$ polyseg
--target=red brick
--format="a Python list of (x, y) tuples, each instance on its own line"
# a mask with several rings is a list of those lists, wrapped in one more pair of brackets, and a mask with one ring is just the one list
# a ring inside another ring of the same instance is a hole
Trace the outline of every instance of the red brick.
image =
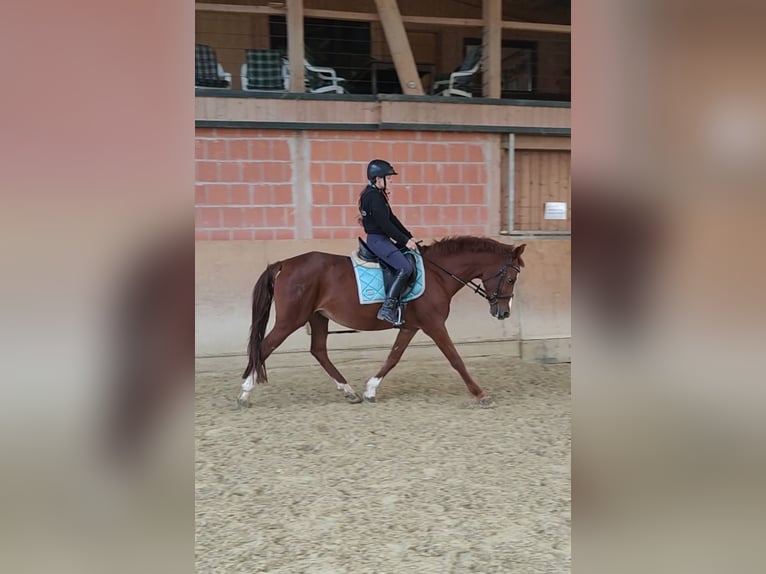
[(271, 158), (271, 144), (270, 140), (260, 139), (255, 139), (250, 141), (250, 150), (249, 157), (254, 160), (265, 161)]
[(311, 213), (312, 227), (320, 227), (324, 225), (324, 207), (313, 207)]
[(195, 160), (205, 159), (206, 157), (205, 140), (197, 139), (195, 141)]
[(252, 240), (254, 237), (252, 229), (236, 229), (231, 231), (231, 235), (233, 240)]
[(466, 144), (462, 143), (452, 143), (448, 145), (448, 158), (451, 163), (456, 162), (464, 162), (466, 157)]
[(438, 224), (440, 221), (440, 207), (433, 205), (427, 205), (422, 208), (422, 221), (424, 225), (431, 226)]
[(273, 229), (266, 228), (257, 229), (253, 230), (253, 238), (257, 240), (271, 240), (275, 238), (275, 233)]
[(205, 230), (195, 230), (195, 241), (201, 241), (208, 240), (209, 236), (209, 231)]
[(468, 225), (479, 225), (484, 222), (480, 219), (480, 208), (477, 206), (461, 206), (462, 211), (461, 220), (463, 224)]
[(330, 192), (331, 186), (323, 184), (312, 184), (313, 205), (327, 205), (331, 203), (331, 196)]
[(221, 210), (217, 207), (195, 207), (195, 227), (203, 229), (206, 228), (216, 228), (221, 227)]
[(370, 150), (370, 160), (375, 159), (381, 159), (385, 160), (390, 161), (391, 153), (391, 144), (387, 142), (380, 142), (376, 141), (371, 143)]
[(278, 161), (282, 161), (286, 162), (291, 161), (290, 151), (288, 143), (286, 140), (272, 140), (271, 158)]
[(372, 159), (374, 159), (371, 154), (369, 142), (361, 141), (352, 141), (350, 152), (350, 159), (354, 162), (363, 162), (365, 169), (368, 162)]
[(320, 162), (316, 162), (312, 161), (310, 168), (310, 178), (312, 182), (325, 181), (324, 176), (324, 164)]
[(292, 186), (288, 185), (278, 185), (273, 187), (273, 204), (286, 204), (293, 205), (293, 197)]
[(241, 209), (241, 227), (253, 228), (254, 227), (261, 227), (267, 225), (267, 221), (266, 216), (268, 208), (258, 207), (250, 207)]
[(431, 203), (434, 205), (447, 205), (449, 202), (449, 196), (448, 189), (444, 186), (439, 185), (431, 188)]
[(249, 160), (249, 141), (242, 139), (228, 141), (228, 149), (227, 158), (231, 160)]
[(229, 184), (207, 184), (207, 203), (210, 205), (224, 205), (229, 203)]
[(238, 162), (221, 162), (219, 165), (219, 180), (222, 182), (242, 182), (242, 165)]
[(252, 184), (251, 204), (256, 205), (270, 205), (272, 202), (272, 186), (268, 184)]
[(401, 208), (401, 215), (400, 220), (408, 227), (414, 225), (420, 225), (422, 222), (421, 206), (409, 206)]
[(340, 227), (332, 229), (332, 237), (335, 239), (349, 239), (357, 237), (359, 233), (355, 228), (349, 227)]
[(423, 166), (423, 182), (429, 184), (435, 184), (440, 182), (441, 178), (436, 165), (431, 164), (427, 164)]
[(229, 207), (221, 209), (222, 215), (222, 226), (226, 228), (233, 228), (248, 227), (243, 224), (243, 217), (242, 212), (243, 208), (237, 207)]
[(473, 162), (481, 163), (485, 161), (482, 146), (475, 144), (473, 145), (466, 145), (466, 161)]
[(218, 165), (216, 162), (208, 161), (198, 161), (196, 164), (196, 172), (197, 170), (196, 180), (202, 182), (213, 182), (218, 181)]
[(430, 162), (446, 162), (448, 159), (447, 146), (442, 144), (432, 144), (429, 149), (430, 153)]
[(208, 232), (208, 240), (214, 240), (218, 241), (223, 240), (231, 240), (231, 233), (229, 230), (225, 230), (212, 230)]
[(345, 181), (352, 183), (358, 183), (359, 186), (364, 186), (366, 182), (366, 164), (350, 163), (344, 166)]
[(394, 164), (395, 168), (397, 164), (402, 164), (410, 161), (410, 144), (407, 142), (398, 142), (392, 144), (391, 155), (391, 162)]
[(350, 160), (349, 145), (348, 141), (342, 140), (344, 141), (333, 141), (331, 144), (331, 157), (327, 159), (334, 161), (347, 162)]
[(272, 207), (270, 208), (265, 208), (265, 222), (264, 227), (288, 227), (287, 209), (280, 207)]
[(263, 169), (263, 180), (266, 182), (280, 183), (286, 181), (285, 174), (285, 164), (276, 162), (267, 162), (262, 165)]
[(389, 188), (389, 194), (390, 200), (393, 204), (398, 205), (407, 205), (412, 203), (412, 195), (411, 191), (410, 186), (397, 186), (394, 188)]
[(484, 191), (484, 186), (478, 185), (471, 185), (467, 187), (468, 194), (467, 201), (468, 204), (481, 205), (485, 204)]
[(331, 141), (316, 141), (311, 144), (310, 156), (313, 161), (326, 161), (331, 159)]
[(429, 186), (424, 185), (420, 185), (414, 186), (414, 184), (411, 188), (411, 203), (419, 205), (428, 205), (430, 202), (430, 190)]
[(454, 186), (449, 186), (448, 192), (449, 198), (449, 203), (455, 205), (461, 205), (467, 203), (467, 194), (464, 186), (460, 185), (456, 185)]
[(329, 183), (344, 183), (343, 163), (326, 163), (324, 166), (324, 177), (322, 181)]
[(442, 217), (444, 222), (450, 225), (457, 225), (463, 223), (460, 219), (461, 213), (460, 214), (461, 207), (457, 206), (447, 205), (442, 208)]
[(232, 205), (251, 205), (251, 184), (233, 184), (229, 186), (229, 200)]
[(207, 159), (214, 160), (223, 160), (227, 159), (226, 140), (218, 139), (216, 140), (208, 140), (206, 143), (206, 151)]
[(275, 229), (275, 239), (281, 240), (286, 239), (295, 239), (295, 234), (294, 229), (283, 228), (279, 229)]
[(442, 181), (449, 183), (457, 183), (461, 182), (461, 167), (458, 165), (450, 164), (446, 164), (442, 166)]
[(244, 162), (241, 164), (242, 168), (242, 177), (243, 181), (248, 182), (259, 182), (263, 180), (262, 169), (261, 164), (257, 162)]
[(402, 180), (408, 184), (418, 184), (423, 182), (422, 166), (418, 164), (408, 164), (406, 167), (406, 172), (402, 175)]
[(195, 187), (195, 205), (203, 205), (208, 203), (207, 200), (206, 186), (197, 184)]
[(421, 143), (413, 143), (410, 147), (410, 161), (415, 162), (428, 162), (428, 145)]
[(349, 205), (351, 202), (351, 194), (349, 188), (345, 185), (338, 184), (331, 186), (332, 198), (332, 205)]
[(325, 225), (330, 226), (341, 226), (345, 224), (344, 219), (344, 208), (335, 206), (329, 206), (325, 208)]
[(313, 227), (312, 234), (313, 238), (318, 239), (332, 239), (332, 231), (330, 228), (322, 227)]

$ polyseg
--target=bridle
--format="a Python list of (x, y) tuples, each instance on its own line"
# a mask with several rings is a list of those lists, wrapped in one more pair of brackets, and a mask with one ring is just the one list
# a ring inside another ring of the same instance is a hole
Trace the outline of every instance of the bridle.
[(500, 270), (492, 276), (481, 280), (485, 283), (490, 280), (499, 277), (496, 288), (493, 294), (489, 295), (480, 282), (475, 284), (473, 280), (466, 282), (458, 277), (432, 260), (427, 258), (421, 253), (421, 257), (438, 268), (463, 285), (472, 288), (475, 293), (481, 296), (488, 301), (493, 306), (500, 300), (513, 298), (513, 294), (505, 295), (500, 295), (500, 289), (504, 282), (514, 283), (517, 279), (506, 279), (509, 268), (515, 270), (518, 275), (521, 271), (520, 267), (511, 261), (506, 261)]

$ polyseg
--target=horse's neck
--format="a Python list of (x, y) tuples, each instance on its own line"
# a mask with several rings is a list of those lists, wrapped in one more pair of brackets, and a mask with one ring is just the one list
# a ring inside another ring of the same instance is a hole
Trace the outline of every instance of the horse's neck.
[[(491, 255), (482, 253), (472, 253), (456, 256), (439, 258), (436, 262), (448, 271), (463, 281), (468, 282), (481, 276), (490, 263)], [(460, 290), (464, 285), (454, 280), (450, 287), (454, 287), (454, 293)]]

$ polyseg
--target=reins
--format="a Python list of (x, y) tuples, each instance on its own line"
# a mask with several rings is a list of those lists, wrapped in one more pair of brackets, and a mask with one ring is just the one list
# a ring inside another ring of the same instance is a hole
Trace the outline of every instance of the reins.
[[(486, 291), (482, 285), (471, 280), (467, 282), (458, 277), (437, 263), (427, 257), (418, 250), (419, 255), (424, 259), (466, 287), (472, 288), (473, 292), (481, 296), (491, 303), (500, 299), (510, 299), (513, 295), (508, 295), (500, 296), (499, 293), (503, 278), (498, 281), (498, 286), (495, 292), (492, 296), (488, 295)], [(505, 275), (509, 266), (519, 273), (521, 268), (511, 263), (506, 263), (496, 274), (486, 279), (489, 280), (501, 275)]]

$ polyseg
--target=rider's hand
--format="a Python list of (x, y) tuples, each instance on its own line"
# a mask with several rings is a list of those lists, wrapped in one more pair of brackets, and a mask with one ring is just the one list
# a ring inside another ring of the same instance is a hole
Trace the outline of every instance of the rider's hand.
[(419, 252), (418, 247), (414, 240), (415, 239), (410, 238), (405, 246), (409, 249), (417, 252), (418, 250)]

